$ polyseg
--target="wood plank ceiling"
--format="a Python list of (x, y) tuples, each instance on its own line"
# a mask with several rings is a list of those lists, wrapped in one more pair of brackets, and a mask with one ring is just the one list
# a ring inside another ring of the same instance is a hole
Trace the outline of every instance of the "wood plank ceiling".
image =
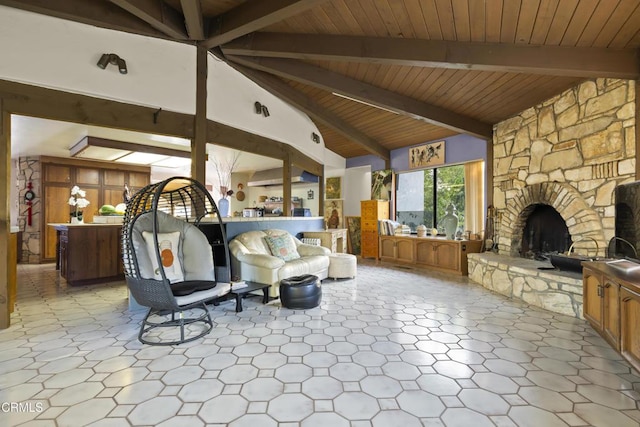
[(639, 79), (640, 3), (636, 0), (281, 0), (257, 1), (228, 0), (3, 0), (0, 4), (112, 29), (202, 45), (259, 84), (309, 114), (322, 133), (327, 148), (347, 158), (371, 153), (388, 160), (390, 150), (461, 133), (491, 138), (492, 126), (586, 79), (597, 77)]

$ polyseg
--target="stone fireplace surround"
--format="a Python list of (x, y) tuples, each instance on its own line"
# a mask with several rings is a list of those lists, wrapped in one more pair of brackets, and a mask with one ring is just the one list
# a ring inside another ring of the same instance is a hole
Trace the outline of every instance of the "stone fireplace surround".
[(568, 227), (571, 239), (575, 244), (574, 248), (575, 253), (596, 256), (604, 256), (604, 250), (607, 243), (599, 214), (589, 206), (575, 189), (566, 183), (552, 182), (545, 182), (524, 187), (517, 196), (509, 200), (500, 220), (499, 233), (501, 242), (506, 242), (500, 252), (516, 257), (520, 256), (524, 228), (529, 215), (537, 204), (544, 204), (552, 206), (561, 215)]
[(519, 258), (526, 219), (538, 203), (553, 206), (566, 223), (577, 254), (596, 255), (595, 240), (598, 247), (597, 256), (604, 256), (607, 244), (614, 234), (614, 219), (615, 211), (613, 195), (615, 186), (635, 180), (635, 116), (636, 82), (616, 79), (598, 79), (587, 81), (496, 125), (493, 139), (494, 161), (494, 201), (497, 253), (469, 254), (469, 278), (491, 290), (561, 314), (582, 318), (582, 280), (580, 274), (543, 270), (537, 267), (550, 267), (550, 263)]

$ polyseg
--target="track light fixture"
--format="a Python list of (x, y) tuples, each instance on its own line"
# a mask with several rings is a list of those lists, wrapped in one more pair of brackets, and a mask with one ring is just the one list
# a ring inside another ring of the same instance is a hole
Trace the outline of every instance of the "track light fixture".
[(254, 104), (254, 110), (256, 114), (261, 114), (265, 117), (269, 117), (270, 115), (268, 108), (264, 105), (257, 101)]
[(110, 53), (112, 54), (102, 54), (100, 59), (97, 64), (98, 68), (104, 69), (110, 64), (117, 65), (118, 69), (121, 74), (127, 74), (128, 71), (125, 60), (121, 58), (116, 54)]
[(320, 135), (314, 132), (312, 132), (312, 136), (311, 137), (312, 141), (318, 144), (320, 144)]

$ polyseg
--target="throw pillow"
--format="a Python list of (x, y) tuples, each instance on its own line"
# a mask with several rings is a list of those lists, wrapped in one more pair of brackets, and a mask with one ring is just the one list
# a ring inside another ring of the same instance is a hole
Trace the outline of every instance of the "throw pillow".
[(275, 256), (285, 261), (288, 261), (300, 258), (295, 243), (291, 237), (287, 235), (282, 235), (280, 236), (266, 236), (265, 240), (273, 256)]
[[(183, 281), (184, 277), (178, 254), (180, 239), (180, 231), (168, 233), (158, 233), (158, 246), (160, 250), (161, 260), (165, 275), (171, 283)], [(153, 279), (162, 281), (162, 277), (157, 260), (154, 244), (154, 237), (152, 232), (142, 232), (153, 268), (154, 275)]]

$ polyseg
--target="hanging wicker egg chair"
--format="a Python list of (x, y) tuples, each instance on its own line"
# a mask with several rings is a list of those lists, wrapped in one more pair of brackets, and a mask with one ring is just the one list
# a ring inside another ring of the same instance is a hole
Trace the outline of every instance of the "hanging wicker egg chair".
[(206, 303), (219, 299), (229, 292), (230, 265), (228, 245), (225, 230), (216, 205), (210, 194), (202, 184), (190, 178), (174, 177), (158, 183), (148, 185), (133, 195), (127, 205), (122, 227), (122, 248), (125, 276), (131, 295), (139, 305), (150, 307), (139, 332), (139, 340), (145, 344), (160, 345), (172, 345), (195, 340), (209, 333), (213, 325)]

